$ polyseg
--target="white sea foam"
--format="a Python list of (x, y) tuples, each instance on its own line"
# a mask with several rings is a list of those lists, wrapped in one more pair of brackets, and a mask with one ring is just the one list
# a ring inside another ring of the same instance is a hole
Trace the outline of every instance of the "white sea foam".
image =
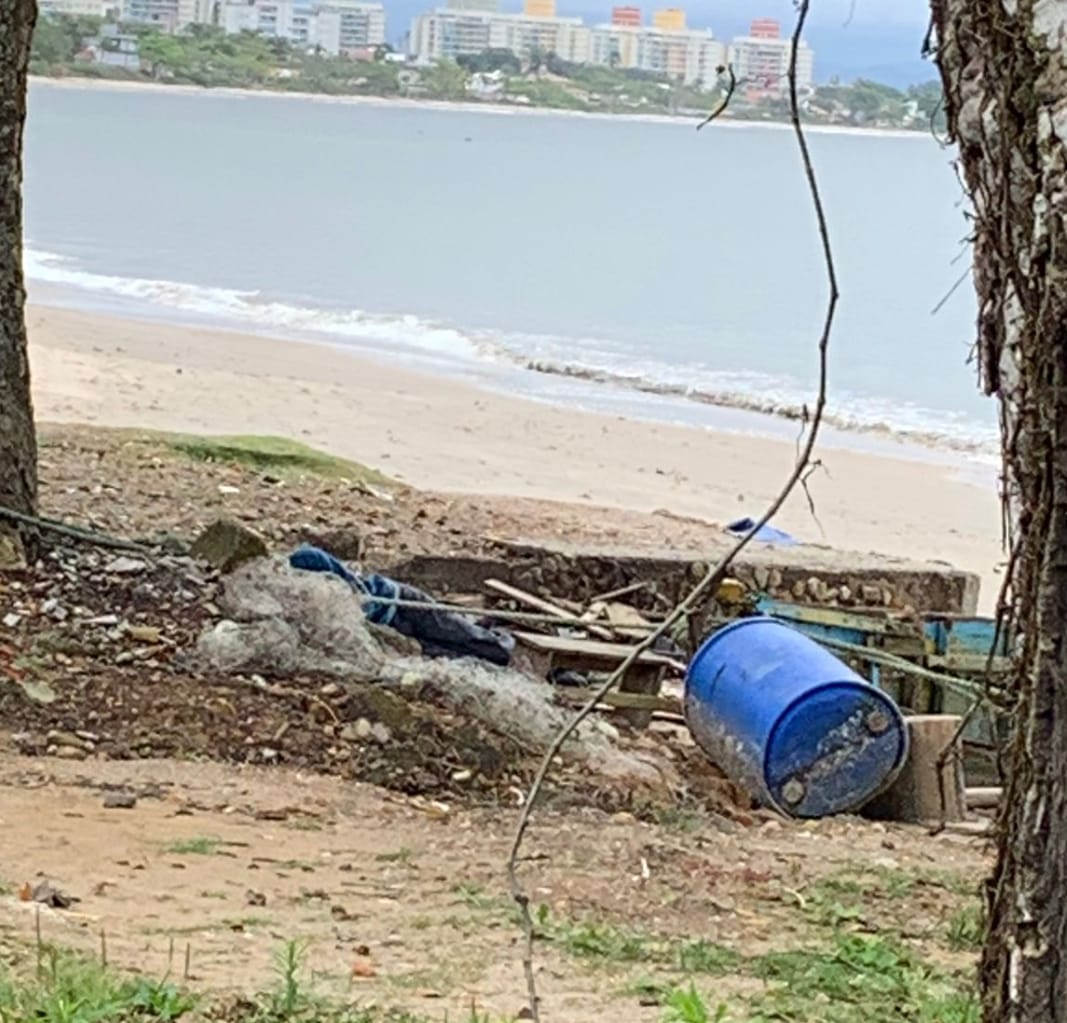
[[(333, 343), (395, 351), (399, 349), (460, 361), (488, 360), (541, 376), (579, 382), (590, 387), (633, 392), (672, 401), (746, 410), (791, 420), (801, 420), (809, 414), (813, 395), (792, 380), (757, 372), (723, 371), (656, 360), (638, 360), (610, 341), (487, 331), (469, 331), (413, 315), (383, 315), (356, 309), (334, 309), (276, 301), (260, 293), (164, 280), (108, 275), (87, 270), (69, 258), (27, 248), (24, 265), (29, 281), (106, 296), (177, 318), (195, 319), (277, 335), (301, 336)], [(990, 457), (997, 451), (997, 430), (962, 413), (931, 409), (892, 399), (834, 393), (825, 421), (841, 429), (895, 437)]]

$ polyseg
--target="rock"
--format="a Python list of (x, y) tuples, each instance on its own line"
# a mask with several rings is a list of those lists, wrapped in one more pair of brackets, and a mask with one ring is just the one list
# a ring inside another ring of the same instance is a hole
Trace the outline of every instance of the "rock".
[(355, 528), (349, 527), (329, 530), (305, 530), (302, 537), (306, 542), (323, 549), (344, 561), (361, 562), (365, 554), (365, 540), (361, 532)]
[(5, 628), (12, 629), (16, 628), (21, 621), (21, 616), (12, 612), (5, 615), (2, 621)]
[(0, 572), (19, 572), (26, 571), (28, 567), (25, 549), (17, 532), (8, 528), (0, 526)]
[(793, 597), (799, 600), (804, 598), (806, 591), (805, 583), (801, 580), (797, 580), (793, 585), (791, 590)]
[(106, 793), (103, 802), (103, 807), (110, 809), (133, 809), (137, 803), (137, 798), (135, 794), (129, 791), (117, 790), (113, 790)]
[(371, 736), (380, 744), (384, 745), (390, 742), (392, 736), (388, 727), (380, 722), (375, 722), (371, 727)]
[(240, 488), (231, 485), (223, 484), (219, 484), (217, 488), (219, 494), (224, 496), (231, 495), (237, 495), (241, 493)]
[(860, 588), (860, 597), (863, 604), (869, 606), (875, 606), (882, 605), (883, 597), (881, 588), (875, 584), (863, 583)]
[(116, 575), (130, 575), (142, 573), (147, 569), (147, 565), (145, 561), (138, 559), (125, 556), (120, 556), (113, 559), (104, 567), (104, 571), (109, 574)]
[(88, 753), (83, 748), (76, 746), (65, 746), (49, 747), (49, 752), (54, 756), (61, 759), (80, 760), (86, 759)]
[(770, 572), (766, 567), (758, 566), (753, 570), (753, 577), (756, 587), (762, 592), (766, 592), (770, 582)]
[(126, 632), (129, 637), (138, 642), (149, 644), (156, 644), (160, 642), (161, 636), (161, 630), (154, 626), (134, 625), (127, 627)]
[(265, 540), (251, 528), (231, 519), (219, 519), (197, 537), (191, 548), (192, 555), (224, 573), (229, 573), (251, 560), (267, 556), (268, 550)]
[(812, 577), (807, 580), (806, 587), (807, 595), (816, 600), (820, 599), (822, 584), (820, 580), (816, 577)]
[(853, 601), (853, 594), (851, 588), (847, 585), (842, 585), (839, 590), (839, 600), (842, 605), (850, 605)]

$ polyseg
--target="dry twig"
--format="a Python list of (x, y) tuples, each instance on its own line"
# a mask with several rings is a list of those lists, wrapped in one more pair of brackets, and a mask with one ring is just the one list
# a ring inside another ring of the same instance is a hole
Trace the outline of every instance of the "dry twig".
[(697, 124), (697, 130), (700, 130), (715, 120), (724, 113), (731, 101), (738, 83), (732, 64), (728, 64), (718, 69), (720, 75), (726, 73), (728, 77), (727, 91), (717, 107), (710, 112), (704, 120)]
[[(679, 621), (696, 609), (721, 581), (735, 558), (751, 541), (755, 534), (777, 514), (810, 467), (825, 409), (827, 393), (828, 347), (839, 297), (837, 277), (824, 206), (800, 115), (797, 82), (797, 55), (810, 7), (810, 0), (798, 0), (788, 77), (791, 123), (800, 152), (803, 170), (815, 212), (829, 292), (823, 324), (817, 347), (819, 372), (818, 393), (809, 432), (796, 463), (780, 491), (755, 525), (703, 578), (682, 602), (678, 604), (660, 625), (632, 649), (629, 655), (596, 691), (554, 739), (544, 757), (522, 808), (507, 863), (507, 870), (510, 892), (518, 908), (524, 937), (523, 965), (528, 995), (528, 1018), (537, 1023), (541, 1020), (539, 1001), (533, 959), (535, 932), (529, 897), (518, 875), (518, 865), (523, 842), (540, 792), (553, 762), (569, 739), (638, 658)], [(722, 104), (701, 126), (715, 119), (726, 107)], [(731, 68), (731, 82), (737, 83)]]
[(0, 518), (20, 525), (29, 526), (102, 548), (148, 554), (152, 553), (149, 548), (131, 541), (116, 538), (100, 532), (75, 526), (49, 518), (22, 513), (0, 504)]

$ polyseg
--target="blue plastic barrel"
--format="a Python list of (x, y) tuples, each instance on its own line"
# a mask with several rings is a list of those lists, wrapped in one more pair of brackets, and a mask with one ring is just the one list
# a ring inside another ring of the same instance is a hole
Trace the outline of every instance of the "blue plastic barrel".
[(737, 621), (712, 634), (691, 661), (686, 678), (685, 714), (694, 739), (710, 759), (761, 802), (794, 817), (816, 818), (857, 809), (887, 786), (902, 766), (907, 753), (907, 728), (895, 702), (814, 641), (772, 617), (754, 617)]

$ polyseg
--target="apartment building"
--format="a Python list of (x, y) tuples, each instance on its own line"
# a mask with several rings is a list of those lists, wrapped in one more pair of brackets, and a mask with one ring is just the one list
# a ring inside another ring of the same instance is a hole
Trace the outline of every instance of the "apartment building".
[(491, 49), (506, 49), (525, 61), (534, 52), (553, 53), (565, 60), (583, 64), (589, 60), (589, 31), (580, 19), (534, 14), (503, 14), (448, 7), (415, 18), (409, 38), (409, 51), (418, 63), (427, 64), (442, 60), (454, 60), (459, 56), (479, 54)]
[(613, 10), (611, 23), (593, 28), (590, 41), (590, 62), (597, 64), (662, 74), (689, 84), (713, 85), (717, 77), (718, 68), (725, 63), (727, 50), (708, 30), (687, 28), (684, 10), (677, 8), (654, 11), (651, 25), (642, 25), (640, 8), (619, 6)]
[(219, 22), (225, 33), (252, 32), (272, 38), (283, 39), (299, 47), (318, 50), (334, 56), (372, 49), (383, 44), (386, 38), (385, 12), (382, 4), (333, 0), (320, 3), (309, 3), (305, 0), (243, 0), (237, 3), (225, 3), (221, 9)]
[[(757, 19), (751, 23), (749, 35), (732, 39), (729, 51), (729, 59), (741, 87), (749, 94), (780, 97), (788, 94), (788, 76), (792, 52), (792, 38), (783, 38), (779, 22), (773, 19)], [(814, 54), (803, 40), (797, 50), (797, 87), (804, 92), (812, 87), (814, 78)]]

